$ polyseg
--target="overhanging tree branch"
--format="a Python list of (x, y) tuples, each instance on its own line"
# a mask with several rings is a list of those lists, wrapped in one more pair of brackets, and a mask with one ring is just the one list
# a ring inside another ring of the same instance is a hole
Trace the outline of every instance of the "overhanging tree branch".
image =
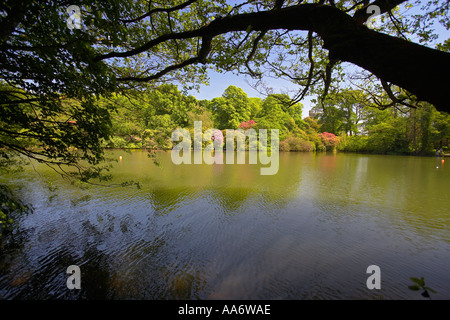
[(408, 107), (415, 109), (417, 107), (413, 105), (406, 102), (406, 98), (402, 99), (397, 98), (393, 92), (391, 87), (386, 81), (382, 80), (381, 79), (381, 83), (383, 88), (387, 94), (390, 99), (391, 99), (393, 103), (397, 104), (401, 104)]
[(177, 70), (190, 65), (198, 63), (205, 63), (208, 55), (211, 49), (211, 43), (212, 39), (209, 37), (204, 37), (202, 40), (202, 45), (200, 50), (198, 56), (188, 59), (180, 63), (172, 65), (167, 67), (161, 71), (153, 75), (146, 77), (125, 77), (117, 79), (120, 81), (130, 81), (147, 82), (153, 80), (159, 79), (166, 74), (172, 71)]
[(185, 8), (197, 1), (198, 0), (189, 0), (185, 2), (173, 7), (167, 8), (157, 8), (150, 10), (144, 14), (136, 18), (132, 19), (125, 19), (120, 21), (124, 23), (126, 24), (129, 23), (137, 22), (151, 16), (152, 14), (160, 12), (164, 12), (168, 14), (171, 12), (177, 11)]
[(259, 43), (266, 34), (267, 32), (267, 30), (263, 30), (255, 39), (253, 43), (251, 51), (246, 60), (245, 63), (246, 66), (252, 76), (256, 76), (261, 77), (262, 75), (258, 73), (258, 74), (253, 71), (250, 67), (249, 64), (251, 60), (255, 54)]
[[(371, 30), (361, 24), (367, 15), (363, 9), (358, 10), (353, 17), (332, 6), (316, 4), (301, 4), (274, 10), (241, 14), (217, 19), (200, 28), (183, 32), (165, 34), (149, 41), (142, 46), (125, 52), (113, 52), (95, 57), (95, 62), (115, 57), (129, 57), (151, 49), (158, 45), (171, 40), (180, 40), (201, 37), (203, 41), (202, 48), (203, 54), (180, 63), (170, 66), (159, 72), (137, 81), (149, 81), (163, 76), (169, 72), (196, 63), (205, 63), (210, 50), (203, 47), (215, 37), (224, 34), (237, 31), (246, 31), (250, 25), (252, 30), (259, 31), (279, 29), (312, 31), (318, 34), (323, 40), (325, 49), (329, 50), (330, 60), (344, 61), (352, 63), (371, 72), (379, 78), (396, 85), (411, 92), (420, 99), (425, 100), (435, 105), (440, 111), (450, 111), (446, 91), (450, 85), (450, 54)], [(379, 5), (382, 13), (390, 10), (406, 0), (376, 0), (370, 4)], [(437, 74), (434, 70), (441, 70)]]
[(368, 13), (367, 9), (371, 6), (377, 6), (380, 10), (380, 14), (383, 14), (390, 11), (400, 4), (408, 1), (406, 0), (375, 0), (356, 11), (353, 17), (355, 21), (362, 24), (366, 22), (373, 14), (370, 10)]

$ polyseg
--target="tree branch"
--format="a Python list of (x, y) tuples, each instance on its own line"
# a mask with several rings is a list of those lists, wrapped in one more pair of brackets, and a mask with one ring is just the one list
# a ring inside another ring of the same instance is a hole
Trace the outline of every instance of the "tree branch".
[(264, 30), (256, 37), (253, 43), (252, 49), (245, 62), (245, 64), (247, 68), (252, 76), (261, 76), (261, 74), (257, 74), (250, 68), (249, 63), (255, 54), (259, 43), (266, 34), (268, 30)]
[[(211, 51), (210, 44), (212, 38), (219, 35), (237, 31), (246, 31), (250, 25), (254, 31), (258, 31), (278, 29), (293, 30), (303, 30), (315, 32), (321, 37), (324, 43), (324, 48), (329, 50), (329, 56), (330, 60), (350, 62), (374, 74), (379, 78), (396, 85), (433, 104), (442, 111), (450, 111), (450, 106), (447, 101), (448, 97), (447, 90), (450, 86), (450, 54), (371, 30), (360, 24), (369, 15), (362, 9), (358, 10), (353, 17), (332, 6), (315, 4), (300, 4), (275, 10), (247, 13), (216, 19), (207, 25), (197, 29), (183, 32), (166, 34), (149, 41), (142, 46), (126, 52), (114, 52), (96, 57), (95, 62), (114, 57), (129, 57), (145, 51), (167, 41), (177, 39), (181, 40), (201, 37), (203, 41), (202, 48), (203, 54), (180, 63), (170, 66), (159, 72), (140, 81), (149, 81), (163, 76), (169, 72), (192, 64), (206, 61), (206, 55)], [(372, 4), (379, 5), (382, 12), (386, 12), (406, 0), (375, 0)], [(209, 49), (204, 48), (209, 42)]]
[(391, 87), (386, 81), (382, 80), (381, 79), (381, 83), (383, 88), (387, 94), (390, 99), (391, 99), (393, 103), (405, 105), (406, 106), (414, 109), (417, 107), (415, 106), (410, 104), (406, 102), (405, 103), (405, 99), (398, 99), (392, 91)]
[(368, 18), (372, 16), (373, 12), (367, 12), (368, 7), (372, 6), (373, 5), (378, 6), (380, 9), (380, 14), (382, 14), (390, 11), (400, 4), (405, 2), (408, 0), (376, 0), (366, 5), (360, 9), (356, 11), (353, 17), (355, 21), (361, 24), (365, 23), (368, 19)]
[(171, 12), (183, 9), (188, 6), (197, 1), (198, 0), (189, 0), (179, 5), (169, 8), (157, 8), (150, 10), (144, 14), (138, 17), (133, 19), (129, 19), (121, 20), (120, 21), (126, 24), (136, 22), (151, 16), (153, 14), (159, 12), (164, 12), (168, 14)]
[(129, 81), (146, 82), (160, 78), (166, 74), (172, 71), (177, 70), (190, 65), (198, 63), (205, 63), (208, 55), (211, 49), (211, 43), (212, 39), (208, 37), (202, 38), (202, 46), (197, 57), (190, 58), (180, 63), (167, 67), (163, 70), (153, 75), (146, 77), (126, 77), (117, 79), (120, 81)]

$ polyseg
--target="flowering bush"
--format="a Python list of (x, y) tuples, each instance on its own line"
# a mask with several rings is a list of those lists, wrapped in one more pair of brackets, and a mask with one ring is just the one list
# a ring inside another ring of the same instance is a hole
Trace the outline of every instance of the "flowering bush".
[(320, 137), (324, 146), (325, 146), (326, 150), (334, 150), (337, 146), (339, 143), (339, 137), (333, 134), (333, 133), (324, 132), (318, 135), (320, 136)]
[(217, 142), (220, 146), (223, 143), (224, 139), (223, 134), (220, 130), (216, 129), (215, 129), (212, 134), (211, 139), (215, 142)]
[(256, 124), (257, 123), (253, 120), (248, 120), (250, 121), (245, 121), (240, 123), (239, 128), (245, 130), (247, 130), (254, 127)]

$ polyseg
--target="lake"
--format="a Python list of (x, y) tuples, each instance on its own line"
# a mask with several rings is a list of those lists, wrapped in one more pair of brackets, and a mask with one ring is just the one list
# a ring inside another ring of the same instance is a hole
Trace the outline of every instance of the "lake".
[[(173, 165), (169, 153), (158, 153), (161, 166), (155, 166), (144, 151), (109, 151), (109, 155), (121, 161), (114, 164), (113, 183), (133, 180), (141, 183), (141, 189), (134, 187), (79, 186), (71, 184), (44, 166), (36, 165), (37, 172), (30, 167), (20, 174), (1, 177), (0, 183), (8, 184), (28, 203), (33, 204), (34, 212), (17, 217), (17, 228), (11, 237), (0, 241), (0, 299), (357, 299), (424, 299), (420, 292), (407, 289), (413, 283), (409, 277), (424, 277), (425, 284), (438, 293), (431, 293), (431, 299), (450, 299), (450, 158), (443, 164), (441, 158), (330, 153), (280, 153), (278, 173), (274, 175), (260, 175), (260, 165), (244, 164), (209, 164)], [(75, 264), (81, 269), (81, 289), (68, 290), (66, 268)], [(366, 269), (372, 265), (379, 266), (381, 289), (369, 289), (365, 283), (371, 275)]]

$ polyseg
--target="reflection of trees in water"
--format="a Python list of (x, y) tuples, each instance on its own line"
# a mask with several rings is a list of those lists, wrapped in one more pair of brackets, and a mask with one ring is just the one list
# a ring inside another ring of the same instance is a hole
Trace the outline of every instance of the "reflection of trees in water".
[(136, 161), (123, 162), (115, 175), (125, 175), (128, 180), (140, 181), (142, 187), (141, 191), (132, 188), (118, 189), (101, 189), (89, 190), (71, 200), (71, 204), (75, 206), (81, 203), (99, 198), (103, 201), (109, 201), (113, 203), (118, 201), (131, 202), (142, 201), (158, 215), (165, 215), (185, 205), (196, 201), (206, 196), (216, 202), (210, 206), (218, 208), (223, 212), (228, 213), (244, 208), (247, 201), (251, 200), (254, 206), (254, 199), (263, 207), (277, 206), (284, 205), (294, 194), (300, 183), (301, 172), (302, 168), (301, 163), (306, 158), (312, 158), (309, 154), (280, 153), (279, 169), (276, 175), (264, 176), (260, 174), (260, 165), (249, 164), (247, 159), (245, 164), (205, 164), (175, 165), (171, 162), (170, 153), (158, 155), (162, 164), (160, 168), (153, 166), (150, 159), (143, 157), (143, 153), (136, 152), (131, 155), (149, 166), (135, 163)]
[(301, 159), (310, 155), (300, 154), (286, 154), (280, 153), (279, 173), (269, 176), (260, 175), (260, 165), (240, 164), (186, 165), (174, 166), (176, 170), (165, 170), (162, 181), (163, 185), (151, 186), (150, 191), (146, 191), (150, 197), (153, 208), (158, 214), (164, 214), (172, 211), (189, 202), (197, 201), (201, 198), (207, 197), (201, 200), (213, 201), (211, 208), (227, 214), (243, 211), (251, 205), (264, 209), (272, 210), (279, 209), (288, 203), (295, 193), (300, 183)]
[(232, 215), (239, 211), (245, 211), (248, 205), (247, 202), (248, 198), (254, 194), (250, 189), (246, 188), (219, 188), (210, 191), (209, 194), (208, 200), (212, 200), (211, 207), (214, 208), (214, 211), (222, 213), (226, 215)]
[(200, 270), (196, 267), (187, 259), (173, 259), (174, 251), (168, 250), (166, 246), (158, 247), (162, 243), (147, 243), (143, 251), (149, 252), (139, 259), (134, 261), (135, 257), (123, 257), (123, 254), (118, 258), (123, 258), (120, 263), (114, 271), (110, 280), (111, 290), (114, 293), (113, 298), (126, 299), (191, 299), (200, 298), (196, 295), (202, 291), (206, 283), (202, 278)]
[(290, 202), (292, 194), (295, 190), (294, 188), (286, 188), (284, 192), (273, 190), (254, 190), (247, 188), (222, 188), (209, 192), (208, 200), (211, 200), (211, 207), (217, 212), (219, 212), (225, 215), (233, 215), (237, 213), (245, 213), (250, 210), (256, 210), (264, 214), (280, 210)]
[(156, 187), (147, 192), (146, 196), (150, 198), (150, 206), (154, 211), (156, 215), (164, 215), (169, 213), (197, 197), (196, 189), (191, 188), (177, 187), (173, 188), (167, 187)]
[(26, 281), (30, 278), (31, 274), (30, 272), (24, 272), (20, 273), (16, 272), (16, 267), (14, 263), (15, 256), (17, 252), (21, 252), (25, 247), (25, 242), (22, 234), (14, 233), (6, 236), (0, 237), (0, 299), (5, 299), (10, 298), (13, 293), (10, 287), (19, 285)]
[[(195, 227), (191, 227), (190, 214), (203, 209), (235, 214), (238, 210), (245, 213), (255, 208), (260, 212), (278, 210), (284, 206), (295, 193), (299, 180), (301, 168), (295, 160), (299, 157), (281, 157), (279, 173), (273, 176), (260, 176), (258, 166), (242, 165), (221, 165), (220, 169), (209, 165), (179, 167), (173, 172), (167, 167), (155, 181), (161, 181), (139, 190), (128, 188), (118, 190), (93, 188), (72, 193), (70, 187), (61, 191), (56, 198), (37, 209), (27, 227), (22, 226), (15, 235), (14, 246), (0, 252), (0, 297), (23, 299), (109, 299), (113, 298), (164, 299), (195, 299), (205, 292), (207, 284), (203, 254), (210, 255), (186, 240), (195, 238)], [(81, 268), (81, 290), (69, 290), (66, 286), (67, 277), (66, 268), (73, 263)], [(174, 219), (181, 215), (181, 223)], [(68, 202), (67, 208), (60, 206)], [(180, 171), (184, 179), (177, 175)], [(138, 180), (133, 175), (128, 178)]]

